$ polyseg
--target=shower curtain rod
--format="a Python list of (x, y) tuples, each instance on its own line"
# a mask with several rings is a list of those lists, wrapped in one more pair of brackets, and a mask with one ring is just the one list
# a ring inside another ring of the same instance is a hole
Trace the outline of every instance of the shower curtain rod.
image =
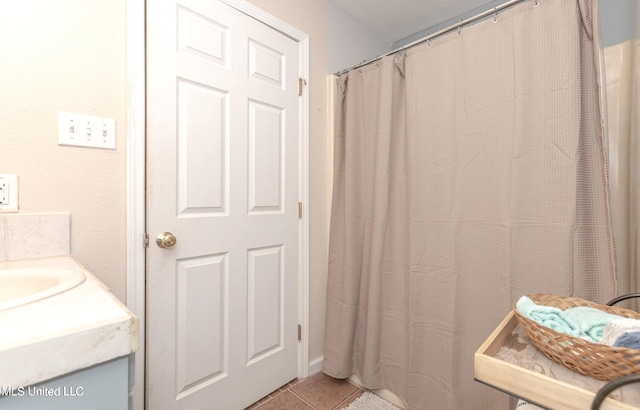
[[(400, 52), (428, 41), (435, 38), (456, 30), (460, 29), (464, 26), (470, 24), (508, 8), (518, 3), (530, 0), (510, 0), (495, 7), (471, 17), (450, 25), (432, 34), (428, 34), (425, 36), (406, 45), (397, 48), (393, 50), (369, 60), (366, 60), (350, 68), (339, 71), (335, 73), (336, 76), (340, 76), (351, 70), (365, 66), (379, 60), (384, 57), (390, 55)], [(535, 5), (538, 5), (539, 0), (533, 0)]]

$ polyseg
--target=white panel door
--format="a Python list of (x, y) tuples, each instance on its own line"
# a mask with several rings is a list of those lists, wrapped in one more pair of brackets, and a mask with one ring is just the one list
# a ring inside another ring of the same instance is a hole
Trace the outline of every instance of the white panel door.
[[(211, 0), (147, 1), (147, 181), (149, 246), (147, 268), (147, 405), (149, 409), (242, 409), (298, 376), (298, 313), (299, 221), (297, 211), (300, 187), (299, 140), (299, 43), (220, 1)], [(178, 239), (174, 247), (157, 247), (156, 236), (166, 230)]]

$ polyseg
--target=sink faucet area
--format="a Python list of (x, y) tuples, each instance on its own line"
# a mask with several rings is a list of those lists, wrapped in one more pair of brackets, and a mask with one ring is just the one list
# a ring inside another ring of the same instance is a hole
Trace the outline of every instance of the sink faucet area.
[(12, 308), (43, 299), (71, 289), (76, 286), (85, 281), (86, 277), (83, 272), (77, 269), (43, 268), (23, 268), (21, 269), (8, 269), (0, 270), (0, 311)]

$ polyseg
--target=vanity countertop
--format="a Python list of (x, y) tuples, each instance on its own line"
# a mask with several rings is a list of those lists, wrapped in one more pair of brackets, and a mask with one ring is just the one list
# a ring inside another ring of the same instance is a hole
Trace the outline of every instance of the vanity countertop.
[(138, 349), (137, 319), (97, 278), (88, 271), (72, 256), (62, 256), (16, 261), (0, 262), (0, 269), (41, 268), (62, 268), (79, 269), (85, 274), (86, 280), (75, 287), (54, 296), (20, 306), (0, 311), (0, 386), (17, 388), (30, 385), (132, 353)]

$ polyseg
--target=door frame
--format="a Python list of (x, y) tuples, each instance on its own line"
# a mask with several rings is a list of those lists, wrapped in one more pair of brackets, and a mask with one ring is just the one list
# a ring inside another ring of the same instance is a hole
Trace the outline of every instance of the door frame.
[[(145, 23), (146, 17), (145, 0), (128, 0), (127, 5), (127, 73), (128, 131), (126, 147), (126, 210), (127, 222), (126, 239), (127, 243), (126, 278), (126, 305), (138, 319), (139, 348), (130, 361), (130, 373), (135, 372), (132, 380), (130, 409), (141, 410), (145, 409), (146, 361), (146, 250), (148, 242), (146, 231), (146, 85), (145, 81), (146, 67), (145, 41), (146, 37)], [(305, 210), (302, 214), (300, 229), (300, 244), (298, 302), (298, 319), (301, 326), (301, 340), (298, 346), (298, 378), (309, 376), (309, 187), (309, 93), (305, 90), (300, 98), (299, 112), (300, 126), (299, 132), (300, 144), (299, 162), (300, 174), (299, 199), (304, 205)], [(300, 55), (299, 76), (309, 82), (309, 35), (243, 0), (220, 0), (224, 3), (250, 16), (296, 41), (299, 45)]]

